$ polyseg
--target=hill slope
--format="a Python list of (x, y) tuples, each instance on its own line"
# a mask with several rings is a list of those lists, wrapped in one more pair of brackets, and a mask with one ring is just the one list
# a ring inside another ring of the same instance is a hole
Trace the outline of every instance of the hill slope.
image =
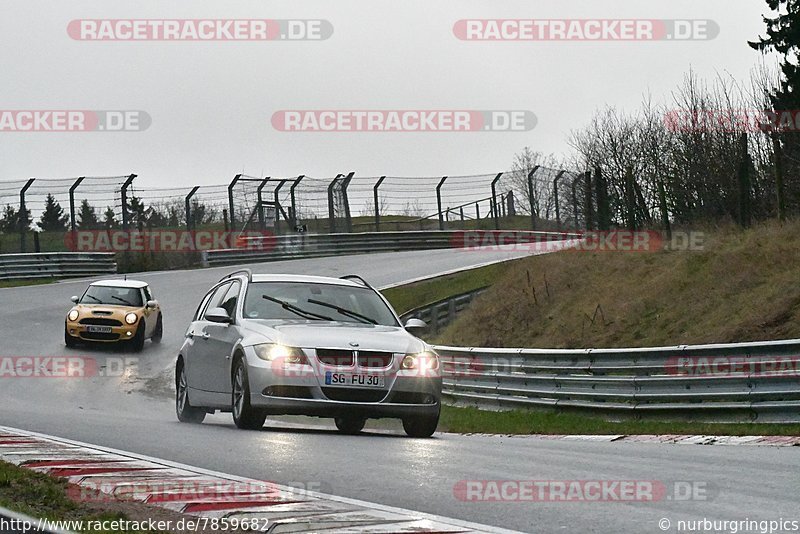
[(748, 230), (718, 229), (706, 232), (704, 251), (658, 252), (653, 253), (568, 251), (529, 258), (515, 264), (455, 322), (436, 339), (438, 343), (465, 346), (568, 348), (630, 347), (800, 338), (800, 222), (768, 223)]

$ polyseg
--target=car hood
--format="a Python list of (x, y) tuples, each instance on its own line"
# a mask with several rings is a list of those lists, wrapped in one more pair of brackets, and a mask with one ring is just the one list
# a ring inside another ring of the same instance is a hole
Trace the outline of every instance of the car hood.
[(315, 321), (311, 322), (289, 323), (285, 321), (247, 320), (245, 326), (256, 336), (248, 336), (252, 344), (267, 342), (279, 343), (284, 345), (305, 348), (340, 348), (352, 350), (370, 350), (399, 353), (415, 353), (425, 349), (425, 344), (401, 327), (335, 322), (325, 322)]
[(91, 317), (100, 318), (108, 318), (112, 319), (123, 320), (126, 315), (131, 312), (141, 313), (144, 308), (135, 306), (118, 306), (99, 304), (82, 304), (75, 304), (72, 309), (78, 309), (81, 318)]

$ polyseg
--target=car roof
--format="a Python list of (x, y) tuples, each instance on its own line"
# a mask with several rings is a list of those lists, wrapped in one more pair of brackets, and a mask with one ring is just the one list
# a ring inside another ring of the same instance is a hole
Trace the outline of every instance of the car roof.
[(91, 286), (112, 287), (130, 288), (139, 289), (149, 286), (145, 282), (134, 280), (100, 280), (102, 281), (97, 281), (90, 284)]
[(253, 282), (287, 282), (310, 283), (337, 285), (353, 287), (366, 287), (363, 285), (353, 281), (339, 278), (319, 276), (284, 274), (255, 274), (251, 277)]

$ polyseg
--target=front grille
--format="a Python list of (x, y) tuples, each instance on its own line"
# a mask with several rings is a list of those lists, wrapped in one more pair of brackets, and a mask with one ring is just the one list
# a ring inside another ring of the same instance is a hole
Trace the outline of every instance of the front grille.
[(108, 326), (117, 327), (122, 326), (122, 322), (114, 319), (100, 318), (84, 318), (79, 321), (80, 324), (89, 325), (104, 326)]
[(357, 389), (341, 388), (329, 388), (323, 387), (322, 392), (328, 399), (336, 401), (357, 402), (361, 402), (370, 403), (379, 402), (386, 397), (387, 392), (382, 390)]
[(389, 367), (393, 361), (393, 353), (370, 351), (359, 351), (357, 356), (358, 360), (358, 364), (360, 367), (371, 368), (382, 368)]
[(324, 364), (334, 366), (352, 366), (354, 361), (354, 356), (353, 351), (338, 349), (316, 349), (316, 354), (319, 361)]
[(305, 386), (274, 385), (276, 386), (271, 386), (264, 389), (263, 394), (267, 396), (290, 398), (309, 399), (313, 398), (310, 387)]
[(119, 334), (111, 333), (89, 332), (81, 332), (80, 334), (81, 338), (88, 340), (92, 340), (113, 341), (119, 339)]

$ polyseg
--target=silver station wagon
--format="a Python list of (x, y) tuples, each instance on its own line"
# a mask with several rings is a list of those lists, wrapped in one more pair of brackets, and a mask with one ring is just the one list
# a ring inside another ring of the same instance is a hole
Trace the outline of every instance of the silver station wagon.
[(413, 318), (403, 325), (385, 298), (361, 278), (353, 275), (340, 278), (288, 275), (253, 275), (248, 269), (227, 275), (209, 290), (202, 300), (187, 331), (176, 365), (176, 410), (179, 421), (201, 423), (207, 413), (231, 411), (237, 428), (261, 429), (267, 415), (302, 415), (334, 418), (338, 430), (352, 435), (361, 431), (368, 418), (400, 418), (409, 437), (429, 437), (435, 432), (440, 414), (442, 382), (439, 359), (432, 349), (408, 331), (424, 327), (425, 323)]

